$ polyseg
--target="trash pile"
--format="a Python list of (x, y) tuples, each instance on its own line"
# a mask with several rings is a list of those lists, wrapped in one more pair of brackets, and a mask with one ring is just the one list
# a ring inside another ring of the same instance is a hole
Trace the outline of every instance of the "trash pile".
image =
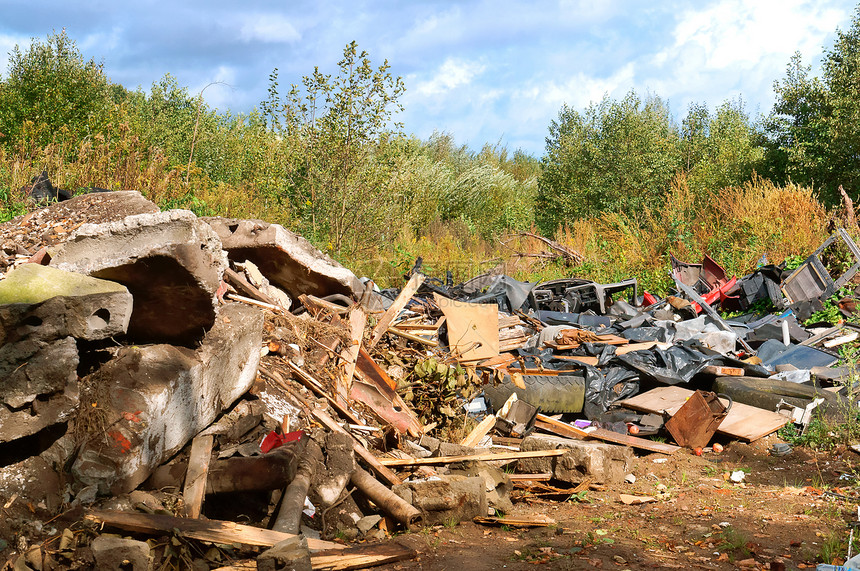
[[(792, 422), (802, 430), (817, 411), (836, 417), (852, 408), (844, 387), (850, 373), (833, 350), (857, 339), (860, 328), (850, 323), (812, 327), (801, 326), (860, 269), (860, 250), (842, 229), (793, 271), (766, 263), (744, 278), (730, 278), (709, 256), (697, 265), (672, 259), (676, 293), (663, 299), (639, 290), (635, 278), (608, 285), (571, 277), (533, 285), (502, 275), (484, 275), (461, 284), (424, 275), (420, 259), (399, 289), (379, 290), (281, 226), (261, 221), (199, 217), (185, 210), (161, 211), (135, 191), (90, 193), (57, 202), (0, 226), (0, 505), (0, 559), (11, 569), (158, 568), (357, 569), (414, 557), (417, 553), (392, 541), (348, 545), (351, 539), (386, 539), (393, 531), (455, 520), (515, 526), (550, 525), (550, 517), (511, 517), (515, 486), (569, 495), (591, 487), (625, 480), (636, 450), (671, 455), (684, 448), (707, 453), (714, 435), (753, 442)], [(849, 269), (833, 279), (829, 255)], [(849, 315), (855, 303), (849, 296), (838, 306)], [(769, 302), (779, 313), (756, 310)]]

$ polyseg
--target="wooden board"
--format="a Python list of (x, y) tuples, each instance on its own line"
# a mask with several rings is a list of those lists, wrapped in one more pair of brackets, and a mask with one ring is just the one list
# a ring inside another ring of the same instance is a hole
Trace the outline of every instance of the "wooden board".
[(466, 360), (487, 359), (499, 355), (498, 305), (494, 304), (477, 304), (460, 302), (434, 294), (435, 301), (446, 317), (448, 329), (448, 344), (453, 354), (458, 355), (460, 360)]
[(617, 433), (600, 428), (581, 429), (538, 413), (535, 425), (539, 428), (567, 438), (588, 439), (592, 438), (633, 447), (670, 455), (679, 450), (679, 447), (664, 443), (656, 442), (646, 439)]
[(419, 273), (414, 273), (392, 304), (379, 320), (373, 330), (367, 346), (368, 350), (372, 349), (378, 342), (400, 312), (423, 283), (425, 276)]
[(312, 570), (317, 571), (345, 571), (363, 569), (413, 558), (419, 556), (417, 551), (396, 543), (388, 542), (389, 543), (363, 545), (330, 552), (315, 553), (311, 555)]
[[(790, 419), (777, 413), (736, 402), (732, 406), (727, 416), (720, 425), (716, 432), (730, 437), (747, 441), (753, 441), (773, 433), (787, 423)], [(694, 391), (674, 386), (667, 386), (654, 389), (619, 402), (622, 406), (634, 410), (651, 413), (660, 413), (664, 410), (670, 414), (674, 414), (684, 403)]]
[(379, 461), (382, 465), (387, 466), (401, 467), (406, 466), (427, 465), (446, 464), (467, 461), (500, 461), (515, 460), (523, 458), (548, 457), (562, 455), (567, 451), (562, 449), (555, 449), (553, 450), (517, 451), (497, 453), (487, 453), (483, 454), (420, 458), (404, 459), (381, 458)]
[(192, 441), (187, 471), (182, 495), (186, 505), (186, 515), (190, 518), (199, 518), (201, 512), (207, 480), (214, 439), (213, 435), (196, 436)]
[[(239, 543), (247, 545), (270, 547), (283, 540), (296, 537), (296, 535), (222, 520), (204, 520), (174, 517), (167, 515), (138, 513), (103, 510), (91, 510), (84, 516), (87, 520), (137, 532), (150, 533), (168, 532), (176, 528), (184, 535), (191, 538), (223, 544)], [(308, 537), (308, 548), (315, 551), (343, 548), (338, 544)]]
[(496, 417), (492, 415), (487, 415), (462, 441), (460, 444), (463, 446), (470, 446), (472, 447), (477, 446), (486, 435), (495, 425)]

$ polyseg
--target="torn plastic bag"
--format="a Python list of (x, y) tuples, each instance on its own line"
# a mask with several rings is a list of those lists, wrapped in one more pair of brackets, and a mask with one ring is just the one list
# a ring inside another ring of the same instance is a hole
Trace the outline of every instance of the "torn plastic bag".
[(665, 350), (657, 348), (646, 350), (635, 351), (622, 355), (616, 356), (616, 360), (648, 377), (652, 378), (662, 383), (672, 385), (688, 382), (708, 365), (726, 366), (743, 368), (748, 376), (767, 377), (770, 373), (766, 368), (759, 365), (753, 365), (728, 357), (723, 356), (707, 349), (694, 340), (681, 344), (677, 344)]
[(624, 330), (620, 335), (632, 342), (642, 342), (655, 341), (663, 343), (669, 341), (671, 338), (671, 334), (665, 328), (659, 327), (641, 327), (637, 328)]
[(610, 326), (612, 320), (607, 316), (601, 316), (585, 313), (568, 313), (540, 310), (536, 312), (536, 316), (539, 320), (548, 325), (573, 325), (588, 329), (595, 332)]
[(583, 411), (587, 418), (591, 420), (599, 419), (613, 403), (633, 395), (639, 391), (639, 376), (636, 372), (620, 366), (614, 366), (601, 370), (588, 365), (583, 365), (586, 383), (585, 401)]

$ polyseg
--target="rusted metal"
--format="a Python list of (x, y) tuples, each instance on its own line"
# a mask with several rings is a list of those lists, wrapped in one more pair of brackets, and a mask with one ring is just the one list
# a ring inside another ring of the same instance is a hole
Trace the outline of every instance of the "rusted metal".
[[(728, 414), (732, 404), (731, 398), (725, 395), (717, 395), (716, 393), (697, 390), (690, 397), (672, 417), (666, 421), (665, 426), (675, 440), (679, 445), (693, 449), (705, 447)], [(728, 400), (728, 405), (724, 405), (720, 400), (720, 396)]]

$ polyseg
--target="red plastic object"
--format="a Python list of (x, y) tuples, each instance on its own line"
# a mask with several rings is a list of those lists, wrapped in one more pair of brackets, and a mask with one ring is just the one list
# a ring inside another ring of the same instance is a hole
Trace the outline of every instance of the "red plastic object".
[(260, 448), (263, 453), (267, 453), (272, 450), (281, 446), (288, 442), (300, 440), (304, 435), (303, 431), (299, 430), (282, 435), (279, 435), (277, 432), (273, 431), (266, 435), (260, 444)]
[(643, 294), (644, 305), (647, 306), (654, 305), (652, 304), (657, 303), (658, 299), (653, 295), (646, 291)]

